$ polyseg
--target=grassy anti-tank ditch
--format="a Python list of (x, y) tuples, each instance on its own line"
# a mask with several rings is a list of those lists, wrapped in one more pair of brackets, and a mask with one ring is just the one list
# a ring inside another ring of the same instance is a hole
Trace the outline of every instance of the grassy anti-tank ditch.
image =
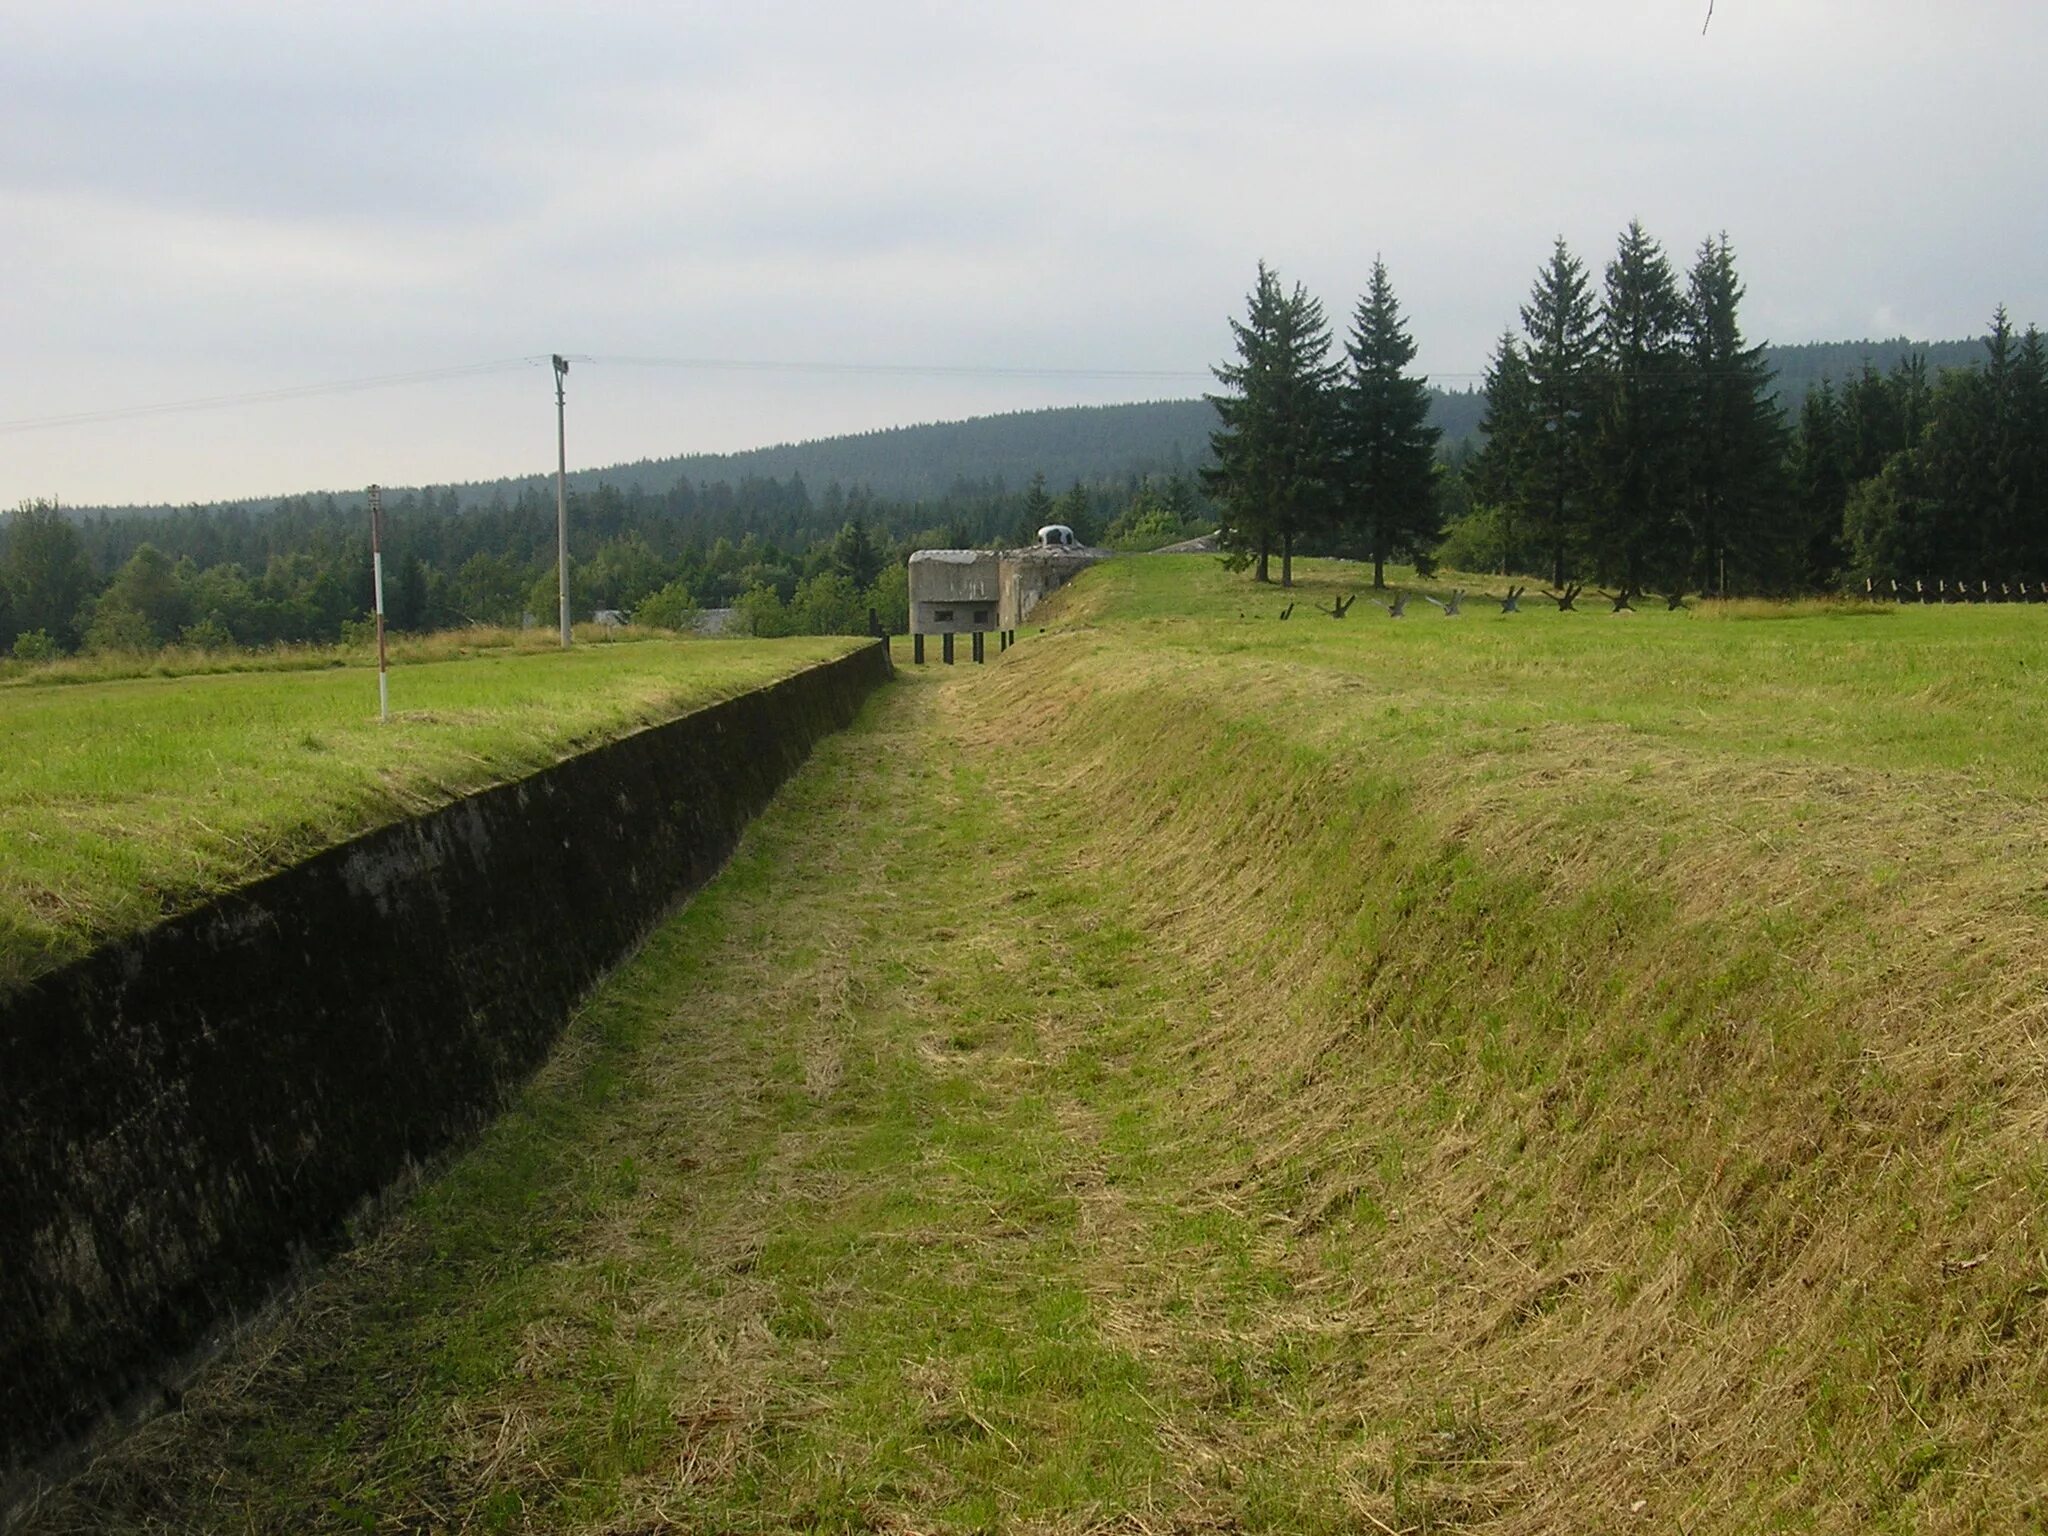
[[(2048, 1480), (2048, 1255), (2043, 1254), (2044, 790), (2038, 690), (2048, 639), (2038, 613), (1496, 615), (1322, 618), (1192, 559), (1105, 566), (1062, 595), (1038, 633), (985, 668), (914, 673), (801, 772), (723, 875), (602, 990), (515, 1114), (238, 1358), (38, 1512), (37, 1528), (480, 1529), (2027, 1530)], [(1355, 573), (1315, 567), (1300, 596), (1328, 602)]]
[(0, 1361), (0, 1508), (10, 1505), (86, 1434), (146, 1408), (311, 1256), (333, 1251), (365, 1204), (484, 1122), (545, 1055), (573, 1004), (679, 896), (708, 880), (779, 784), (890, 672), (884, 647), (874, 641), (749, 690), (627, 733), (528, 774), (355, 837), (31, 979), (0, 999), (0, 1183), (9, 1193), (0, 1210)]

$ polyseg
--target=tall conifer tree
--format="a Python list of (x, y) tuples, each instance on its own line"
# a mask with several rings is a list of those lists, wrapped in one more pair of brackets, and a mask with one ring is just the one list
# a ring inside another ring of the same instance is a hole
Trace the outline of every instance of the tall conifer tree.
[(1987, 339), (1985, 449), (1989, 484), (1985, 486), (1979, 562), (1990, 575), (2021, 541), (2021, 484), (2026, 447), (2023, 428), (2022, 343), (2003, 304), (1996, 308)]
[(1212, 370), (1231, 393), (1207, 396), (1222, 421), (1211, 440), (1216, 463), (1204, 472), (1205, 487), (1227, 507), (1226, 548), (1255, 566), (1255, 580), (1269, 581), (1269, 556), (1276, 546), (1282, 557), (1282, 585), (1291, 585), (1291, 558), (1296, 538), (1327, 516), (1333, 491), (1333, 388), (1340, 369), (1328, 359), (1333, 339), (1321, 305), (1299, 283), (1285, 293), (1276, 274), (1261, 261), (1245, 321), (1230, 320), (1238, 357)]
[(1543, 528), (1544, 541), (1552, 557), (1552, 581), (1561, 588), (1567, 578), (1569, 551), (1583, 530), (1588, 487), (1588, 453), (1599, 368), (1596, 306), (1585, 269), (1560, 236), (1520, 315), (1527, 343), (1531, 436), (1523, 475), (1528, 502)]
[(1748, 584), (1779, 585), (1794, 556), (1803, 554), (1796, 529), (1787, 523), (1786, 428), (1762, 345), (1745, 346), (1737, 313), (1744, 292), (1726, 233), (1702, 243), (1692, 270), (1685, 310), (1685, 349), (1691, 372), (1684, 514), (1691, 533), (1694, 582), (1702, 589), (1723, 590), (1730, 567)]
[(1045, 476), (1042, 470), (1034, 473), (1026, 492), (1024, 508), (1024, 520), (1028, 527), (1029, 537), (1022, 542), (1030, 542), (1030, 537), (1035, 537), (1036, 529), (1053, 521), (1054, 501), (1047, 489)]
[(2015, 365), (2016, 443), (2013, 550), (2010, 558), (2015, 576), (2030, 580), (2048, 579), (2048, 349), (2038, 328), (2031, 324), (2021, 340)]
[(1639, 591), (1647, 580), (1674, 578), (1682, 559), (1675, 504), (1682, 490), (1688, 409), (1687, 372), (1681, 338), (1684, 308), (1663, 251), (1638, 222), (1630, 223), (1608, 268), (1600, 328), (1605, 369), (1593, 449), (1598, 490), (1594, 527), (1599, 571), (1629, 589)]
[(1843, 563), (1842, 526), (1849, 485), (1844, 469), (1843, 412), (1831, 381), (1824, 377), (1802, 400), (1795, 454), (1797, 499), (1803, 533), (1801, 562), (1794, 575), (1798, 585), (1811, 588), (1827, 585), (1837, 579)]
[(1373, 557), (1375, 589), (1383, 589), (1386, 561), (1397, 548), (1416, 548), (1432, 542), (1441, 534), (1435, 498), (1436, 450), (1441, 430), (1428, 424), (1430, 401), (1426, 380), (1404, 372), (1417, 353), (1405, 326), (1383, 261), (1375, 259), (1367, 293), (1359, 300), (1346, 353), (1350, 365), (1338, 392), (1338, 450), (1347, 521), (1359, 529)]
[(1489, 362), (1484, 387), (1487, 404), (1480, 428), (1486, 440), (1472, 468), (1471, 481), (1477, 498), (1492, 507), (1500, 529), (1501, 575), (1508, 574), (1509, 552), (1518, 547), (1516, 528), (1526, 508), (1528, 462), (1534, 444), (1532, 386), (1525, 356), (1511, 331), (1502, 335)]

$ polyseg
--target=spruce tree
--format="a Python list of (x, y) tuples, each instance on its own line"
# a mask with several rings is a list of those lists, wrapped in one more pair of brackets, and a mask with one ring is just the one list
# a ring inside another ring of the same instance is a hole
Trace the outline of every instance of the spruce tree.
[(1245, 321), (1230, 320), (1237, 356), (1212, 370), (1230, 393), (1208, 396), (1221, 421), (1211, 440), (1216, 463), (1203, 472), (1205, 488), (1225, 504), (1225, 547), (1245, 563), (1255, 563), (1255, 580), (1269, 581), (1269, 557), (1276, 545), (1282, 556), (1282, 585), (1291, 585), (1291, 557), (1295, 538), (1326, 516), (1332, 488), (1332, 392), (1339, 370), (1328, 358), (1332, 339), (1321, 305), (1298, 284), (1284, 294), (1277, 275), (1261, 261)]
[(1078, 478), (1056, 503), (1054, 520), (1069, 527), (1078, 541), (1086, 546), (1095, 543), (1099, 532), (1093, 508), (1093, 498)]
[(1533, 395), (1527, 360), (1511, 332), (1502, 334), (1487, 368), (1484, 388), (1487, 404), (1481, 427), (1485, 442), (1472, 466), (1470, 478), (1474, 497), (1493, 509), (1500, 532), (1501, 561), (1499, 574), (1508, 575), (1509, 552), (1519, 547), (1515, 529), (1526, 510), (1529, 460), (1538, 440), (1533, 429)]
[[(1985, 367), (1945, 370), (1929, 392), (1925, 424), (1908, 452), (1926, 506), (1917, 544), (1910, 547), (1918, 576), (1980, 579), (2001, 575), (2009, 516), (2009, 414), (2001, 396), (2010, 394), (2015, 347), (2009, 322), (2001, 308), (1986, 342), (1989, 359)], [(1913, 388), (1910, 376), (1899, 381), (1905, 390)]]
[(886, 564), (886, 557), (871, 536), (864, 518), (857, 514), (846, 522), (833, 542), (830, 559), (833, 568), (848, 579), (856, 589), (864, 590), (872, 586)]
[(1799, 586), (1813, 588), (1834, 584), (1841, 573), (1844, 554), (1842, 546), (1843, 515), (1850, 487), (1844, 468), (1845, 459), (1843, 413), (1831, 381), (1825, 378), (1802, 401), (1795, 453), (1797, 502), (1802, 529), (1801, 558), (1795, 575)]
[(2048, 580), (2048, 349), (2039, 330), (2031, 324), (2020, 342), (2014, 369), (2015, 426), (2014, 525), (2010, 563), (2013, 576), (2030, 581)]
[(1416, 356), (1416, 346), (1405, 329), (1385, 265), (1376, 258), (1367, 293), (1359, 300), (1346, 353), (1350, 365), (1338, 392), (1337, 448), (1347, 521), (1360, 531), (1373, 558), (1375, 589), (1384, 589), (1385, 564), (1394, 550), (1424, 548), (1440, 535), (1435, 489), (1438, 428), (1427, 424), (1430, 402), (1426, 380), (1403, 372)]
[(1866, 358), (1859, 373), (1845, 383), (1841, 391), (1841, 446), (1845, 478), (1853, 485), (1878, 476), (1893, 455), (1912, 446), (1900, 414), (1898, 394), (1891, 381)]
[(1046, 477), (1042, 470), (1033, 475), (1026, 492), (1024, 514), (1031, 535), (1035, 537), (1036, 529), (1052, 522), (1055, 503), (1046, 488)]
[(1530, 440), (1523, 477), (1526, 499), (1540, 523), (1552, 561), (1553, 583), (1562, 589), (1568, 573), (1568, 551), (1583, 531), (1588, 487), (1588, 455), (1600, 361), (1595, 303), (1584, 267), (1560, 236), (1520, 315), (1526, 334), (1530, 408)]
[(1984, 424), (1986, 475), (1979, 561), (1987, 575), (1997, 575), (2021, 541), (2020, 484), (2024, 454), (2021, 342), (2002, 303), (1995, 310), (1991, 330), (1985, 341), (1988, 357), (1984, 368), (1987, 418)]
[(1703, 242), (1691, 273), (1685, 313), (1685, 348), (1690, 368), (1687, 486), (1682, 512), (1691, 532), (1694, 583), (1702, 590), (1723, 591), (1730, 566), (1750, 584), (1780, 585), (1803, 552), (1797, 530), (1787, 524), (1786, 429), (1763, 346), (1745, 346), (1736, 311), (1744, 294), (1726, 233)]
[(1682, 491), (1688, 407), (1687, 375), (1681, 332), (1685, 309), (1663, 251), (1636, 221), (1622, 235), (1616, 256), (1607, 268), (1600, 332), (1604, 365), (1599, 413), (1592, 443), (1597, 489), (1593, 528), (1599, 574), (1635, 591), (1652, 579), (1676, 579), (1685, 561), (1674, 506)]

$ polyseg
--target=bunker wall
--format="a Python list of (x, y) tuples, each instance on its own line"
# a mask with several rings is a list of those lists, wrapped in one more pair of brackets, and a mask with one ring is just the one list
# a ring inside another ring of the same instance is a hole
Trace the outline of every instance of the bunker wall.
[(910, 629), (913, 634), (969, 633), (995, 630), (1001, 579), (1001, 557), (994, 551), (926, 550), (913, 553), (908, 566)]
[(999, 627), (1010, 631), (1021, 627), (1037, 604), (1090, 566), (1106, 557), (1106, 552), (1084, 549), (1062, 550), (1056, 549), (1016, 551), (1004, 556), (1001, 568), (1001, 594), (998, 617)]

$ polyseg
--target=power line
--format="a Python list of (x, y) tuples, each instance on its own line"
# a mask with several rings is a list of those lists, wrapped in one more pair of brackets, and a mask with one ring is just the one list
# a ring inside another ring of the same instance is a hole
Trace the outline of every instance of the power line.
[[(298, 400), (486, 375), (551, 364), (551, 355), (536, 355), (401, 373), (0, 421), (0, 435)], [(1211, 379), (1207, 370), (1077, 368), (1053, 366), (993, 366), (964, 364), (835, 362), (567, 354), (568, 360), (591, 365), (672, 369), (709, 372), (762, 372), (857, 375), (1184, 381)]]
[(0, 435), (66, 426), (90, 424), (319, 397), (496, 373), (548, 363), (547, 356), (534, 356), (322, 383), (278, 387), (264, 390), (0, 422)]
[(591, 364), (703, 371), (781, 372), (833, 375), (887, 375), (1008, 378), (1065, 378), (1119, 380), (1211, 380), (1209, 370), (1104, 368), (923, 363), (842, 362), (609, 355), (578, 358)]
[[(917, 362), (852, 362), (629, 355), (564, 354), (565, 359), (587, 365), (705, 372), (1006, 379), (1094, 380), (1132, 382), (1213, 383), (1212, 369), (1100, 368), (1048, 365), (996, 365)], [(0, 435), (299, 400), (489, 375), (551, 364), (555, 355), (543, 354), (407, 372), (129, 406), (0, 421)], [(1424, 375), (1431, 383), (1458, 381), (1468, 384), (1486, 378), (1485, 372), (1438, 371)]]

